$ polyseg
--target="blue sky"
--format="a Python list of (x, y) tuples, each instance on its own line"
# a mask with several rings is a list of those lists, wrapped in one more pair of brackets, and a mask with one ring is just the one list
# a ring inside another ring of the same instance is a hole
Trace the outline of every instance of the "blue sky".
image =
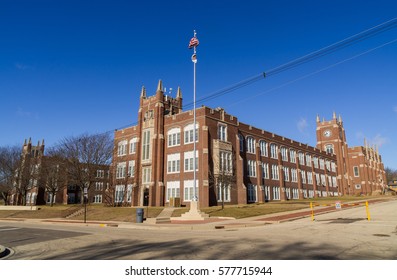
[[(53, 145), (63, 137), (77, 135), (84, 132), (95, 133), (110, 131), (134, 123), (137, 119), (139, 96), (142, 85), (146, 87), (149, 96), (153, 94), (160, 78), (168, 92), (171, 87), (175, 96), (177, 86), (181, 87), (185, 104), (192, 102), (193, 76), (191, 53), (187, 46), (195, 28), (199, 39), (197, 73), (197, 99), (344, 39), (396, 17), (397, 1), (250, 1), (69, 1), (36, 1), (0, 0), (0, 93), (1, 99), (0, 122), (0, 146), (17, 144), (22, 145), (24, 139), (31, 137), (34, 142), (44, 138), (47, 146)], [(363, 145), (364, 137), (372, 144), (379, 144), (385, 165), (397, 169), (397, 43), (380, 46), (397, 38), (397, 27), (311, 62), (262, 80), (205, 103), (209, 107), (223, 107), (229, 113), (238, 117), (240, 121), (315, 146), (316, 115), (330, 119), (334, 111), (342, 116), (346, 130), (349, 146)], [(354, 59), (349, 59), (375, 48), (377, 49)]]

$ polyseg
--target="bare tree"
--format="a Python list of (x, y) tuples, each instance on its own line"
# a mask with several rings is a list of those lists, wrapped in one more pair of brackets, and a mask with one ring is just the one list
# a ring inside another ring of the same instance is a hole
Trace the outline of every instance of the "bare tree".
[(387, 180), (386, 184), (387, 184), (393, 180), (397, 180), (397, 170), (395, 169), (393, 169), (389, 167), (387, 167), (386, 169), (385, 167), (386, 175), (386, 180)]
[(57, 146), (57, 154), (61, 157), (65, 159), (66, 166), (65, 168), (67, 175), (69, 184), (77, 186), (80, 188), (82, 194), (88, 194), (90, 189), (93, 187), (97, 179), (97, 170), (104, 166), (108, 166), (111, 161), (113, 149), (113, 142), (109, 134), (99, 134), (95, 135), (83, 134), (77, 137), (64, 138)]
[(40, 177), (42, 185), (45, 187), (45, 192), (50, 195), (50, 204), (52, 208), (54, 200), (57, 194), (62, 192), (66, 188), (67, 184), (66, 161), (54, 152), (53, 156), (50, 151), (50, 155), (43, 159), (40, 168)]
[(19, 146), (6, 146), (4, 147), (0, 147), (0, 198), (3, 199), (5, 204), (7, 205), (9, 196), (12, 190), (14, 189), (15, 185), (16, 177), (15, 179), (16, 172), (20, 166), (21, 162), (21, 150)]

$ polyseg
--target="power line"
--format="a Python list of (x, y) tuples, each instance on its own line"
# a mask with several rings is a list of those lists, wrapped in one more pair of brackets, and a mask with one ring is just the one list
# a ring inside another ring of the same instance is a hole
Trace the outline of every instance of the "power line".
[[(393, 28), (397, 26), (397, 17), (388, 21), (382, 23), (378, 25), (356, 34), (330, 45), (291, 61), (269, 70), (222, 89), (214, 92), (202, 98), (197, 100), (197, 102), (205, 102), (219, 97), (246, 86), (263, 79), (267, 77), (276, 75), (288, 70), (309, 62), (359, 42), (384, 32)], [(189, 103), (184, 106), (190, 108), (194, 103)]]

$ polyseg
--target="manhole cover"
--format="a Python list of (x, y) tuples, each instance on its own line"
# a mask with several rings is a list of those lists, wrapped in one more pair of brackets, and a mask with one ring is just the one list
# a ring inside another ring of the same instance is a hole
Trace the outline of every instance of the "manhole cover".
[(390, 237), (390, 235), (384, 234), (373, 234), (373, 236), (380, 237)]

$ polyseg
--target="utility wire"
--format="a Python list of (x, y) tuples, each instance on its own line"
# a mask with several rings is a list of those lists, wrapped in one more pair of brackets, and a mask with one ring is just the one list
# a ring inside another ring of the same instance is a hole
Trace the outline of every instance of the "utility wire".
[[(214, 99), (218, 97), (229, 93), (238, 89), (246, 86), (270, 76), (276, 75), (288, 70), (309, 62), (359, 42), (396, 27), (397, 25), (397, 18), (395, 18), (390, 20), (351, 36), (340, 41), (291, 61), (269, 70), (249, 78), (225, 88), (214, 92), (202, 98), (197, 100), (197, 102), (205, 102)], [(194, 103), (189, 103), (184, 106), (190, 108)]]
[(386, 46), (397, 42), (397, 38), (393, 40), (388, 42), (368, 50), (348, 58), (335, 63), (313, 72), (289, 81), (285, 83), (272, 88), (265, 91), (252, 96), (237, 100), (239, 101), (234, 103), (229, 104), (229, 106), (233, 106), (241, 103), (250, 99), (266, 94), (273, 92), (279, 89), (304, 79), (308, 78), (312, 76), (330, 69), (339, 65), (357, 58), (369, 53)]

